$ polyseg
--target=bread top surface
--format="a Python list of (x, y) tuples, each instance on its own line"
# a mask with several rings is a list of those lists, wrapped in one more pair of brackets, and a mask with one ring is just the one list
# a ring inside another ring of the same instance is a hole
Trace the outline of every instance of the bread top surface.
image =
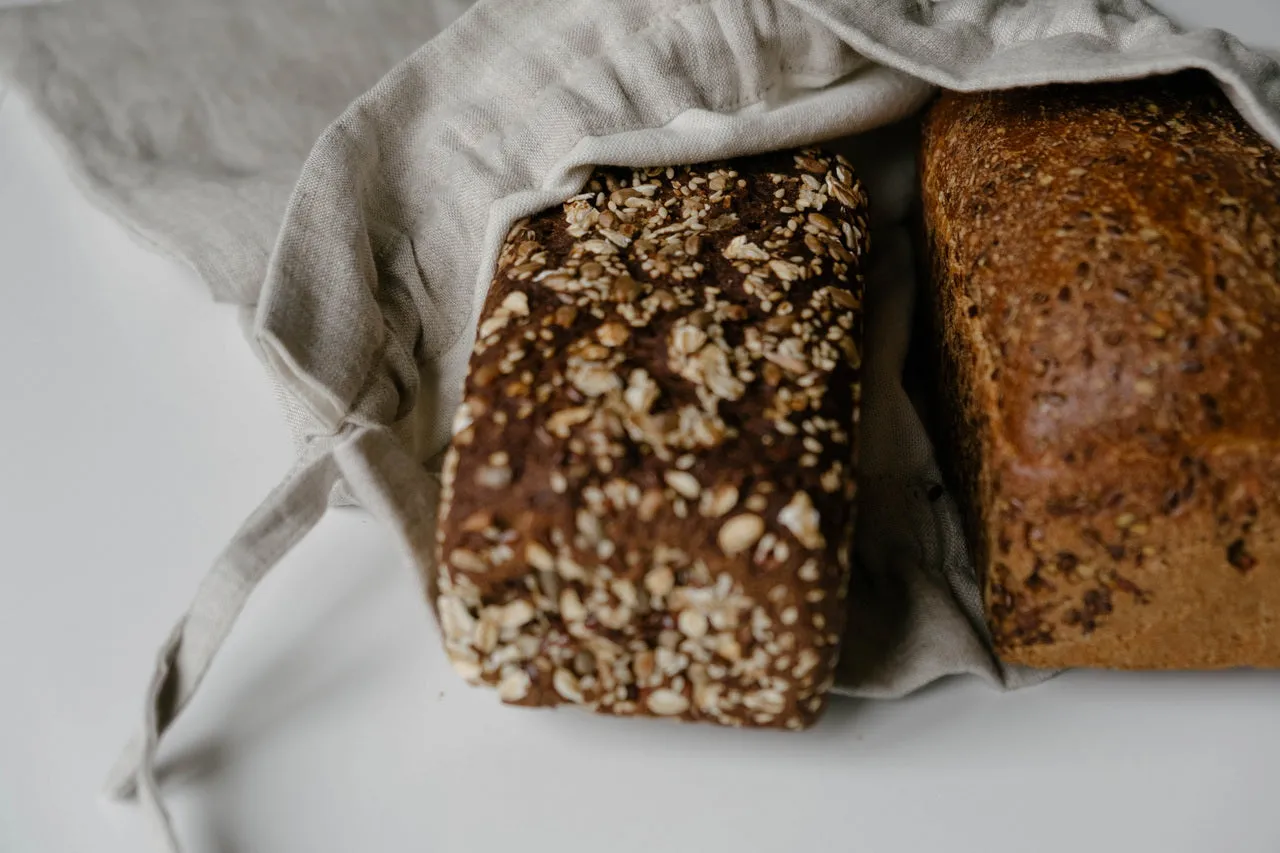
[(649, 565), (641, 553), (676, 542), (715, 572), (751, 564), (733, 540), (738, 532), (757, 544), (792, 539), (792, 547), (766, 554), (760, 583), (774, 584), (819, 552), (824, 576), (833, 577), (840, 536), (821, 535), (851, 516), (855, 430), (849, 416), (858, 409), (863, 255), (867, 247), (865, 195), (848, 165), (816, 152), (788, 153), (725, 163), (653, 170), (599, 169), (583, 194), (552, 210), (515, 225), (503, 251), (482, 318), (446, 475), (446, 565), (458, 574), (457, 548), (482, 555), (486, 567), (472, 578), (484, 590), (495, 590), (530, 570), (523, 553), (498, 561), (487, 538), (495, 529), (517, 548), (564, 549), (568, 560), (605, 567), (619, 577), (641, 577)]
[(991, 375), (976, 378), (991, 390), (993, 440), (1011, 445), (1020, 461), (1033, 467), (1057, 455), (1070, 462), (1119, 449), (1161, 455), (1191, 446), (1280, 445), (1280, 154), (1248, 127), (1208, 77), (1194, 73), (1131, 83), (941, 96), (925, 122), (923, 177), (927, 215), (945, 287), (961, 288), (958, 319)]

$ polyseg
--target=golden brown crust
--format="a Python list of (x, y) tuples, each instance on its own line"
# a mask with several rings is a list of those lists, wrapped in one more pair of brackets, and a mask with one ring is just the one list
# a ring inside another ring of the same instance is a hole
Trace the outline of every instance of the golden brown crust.
[(862, 255), (866, 247), (865, 198), (847, 165), (814, 151), (701, 166), (640, 171), (599, 169), (583, 194), (511, 229), (485, 306), (456, 433), (445, 467), (438, 608), (450, 658), (467, 679), (496, 686), (503, 700), (523, 705), (577, 704), (607, 713), (657, 715), (730, 724), (801, 728), (817, 717), (831, 683), (844, 620), (854, 485), (853, 433), (859, 394)]
[(944, 96), (931, 111), (925, 126), (923, 169), (924, 204), (935, 275), (957, 475), (986, 592), (989, 622), (1002, 659), (1042, 666), (1195, 667), (1280, 665), (1280, 212), (1280, 155), (1243, 122), (1206, 76), (1190, 74), (1125, 84)]

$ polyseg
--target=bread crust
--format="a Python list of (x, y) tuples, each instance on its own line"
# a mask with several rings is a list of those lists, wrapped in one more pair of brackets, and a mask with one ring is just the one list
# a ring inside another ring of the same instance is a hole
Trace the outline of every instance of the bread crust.
[(949, 415), (943, 455), (965, 506), (969, 535), (984, 586), (988, 619), (997, 652), (1006, 661), (1044, 667), (1201, 668), (1280, 665), (1280, 154), (1248, 127), (1206, 74), (1190, 73), (1152, 80), (1093, 86), (1060, 86), (973, 95), (945, 94), (930, 110), (923, 129), (923, 208), (942, 351), (942, 385)]
[(437, 604), (450, 658), (469, 681), (496, 686), (503, 701), (524, 705), (572, 704), (611, 714), (661, 716), (734, 725), (804, 728), (823, 710), (844, 626), (853, 517), (862, 307), (862, 258), (867, 246), (865, 196), (847, 163), (813, 151), (671, 169), (598, 169), (583, 195), (512, 228), (483, 311), (459, 423), (445, 464)]

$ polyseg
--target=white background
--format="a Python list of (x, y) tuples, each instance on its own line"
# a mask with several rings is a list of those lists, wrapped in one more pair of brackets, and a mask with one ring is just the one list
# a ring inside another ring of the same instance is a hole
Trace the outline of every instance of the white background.
[[(164, 781), (182, 836), (193, 853), (588, 851), (948, 851), (1164, 851), (1280, 851), (1280, 674), (1130, 675), (1074, 672), (1037, 688), (1004, 696), (974, 681), (948, 681), (898, 703), (839, 701), (818, 729), (803, 735), (753, 733), (500, 708), (492, 694), (465, 688), (446, 666), (414, 576), (373, 521), (353, 511), (332, 513), (258, 591), (200, 694), (162, 751), (181, 769)], [(80, 195), (22, 103), (10, 96), (0, 114), (0, 853), (156, 850), (138, 811), (99, 798), (102, 777), (138, 721), (152, 654), (218, 549), (290, 464), (292, 448), (262, 372), (249, 353), (230, 308), (213, 305), (190, 273), (142, 248)], [(1260, 45), (1280, 49), (1280, 9), (1273, 0), (1161, 3), (1191, 22), (1221, 25)]]

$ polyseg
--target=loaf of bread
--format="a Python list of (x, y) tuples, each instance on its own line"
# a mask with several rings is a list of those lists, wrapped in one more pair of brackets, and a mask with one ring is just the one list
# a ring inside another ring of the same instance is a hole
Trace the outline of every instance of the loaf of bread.
[(950, 415), (943, 456), (954, 474), (984, 588), (989, 626), (1001, 659), (1040, 667), (1197, 668), (1280, 665), (1280, 154), (1248, 127), (1209, 79), (1196, 73), (1131, 83), (943, 96), (927, 117), (923, 142), (923, 201), (943, 353), (942, 383)]
[(451, 662), (471, 682), (495, 686), (502, 701), (531, 706), (571, 704), (617, 715), (653, 715), (736, 725), (803, 728), (822, 712), (843, 631), (853, 521), (862, 306), (862, 259), (867, 245), (865, 196), (847, 163), (809, 150), (696, 167), (597, 171), (582, 194), (511, 229), (483, 312), (453, 441), (444, 465), (436, 605)]

